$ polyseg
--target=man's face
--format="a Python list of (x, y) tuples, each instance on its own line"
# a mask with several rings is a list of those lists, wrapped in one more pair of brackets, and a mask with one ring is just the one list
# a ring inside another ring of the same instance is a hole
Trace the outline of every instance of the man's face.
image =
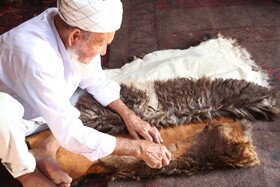
[(78, 55), (78, 61), (82, 62), (82, 63), (86, 64), (90, 63), (90, 62), (95, 56), (99, 54), (102, 55), (106, 55), (107, 45), (111, 43), (114, 37), (115, 33), (116, 32), (112, 32), (110, 33), (91, 33), (91, 36), (85, 37), (78, 43), (74, 46), (72, 47), (77, 55)]

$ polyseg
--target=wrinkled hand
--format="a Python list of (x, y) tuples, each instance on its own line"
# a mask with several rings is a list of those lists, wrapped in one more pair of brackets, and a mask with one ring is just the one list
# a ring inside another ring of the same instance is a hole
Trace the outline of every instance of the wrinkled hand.
[(133, 138), (138, 140), (140, 139), (139, 135), (141, 135), (144, 139), (160, 144), (163, 142), (163, 139), (162, 139), (160, 134), (156, 127), (152, 126), (148, 123), (144, 121), (137, 116), (133, 113), (130, 113), (130, 114), (124, 117), (124, 120), (128, 130), (130, 134)]
[(139, 157), (140, 158), (145, 161), (145, 162), (149, 167), (154, 168), (160, 168), (165, 166), (169, 164), (171, 160), (171, 154), (167, 149), (165, 146), (142, 140), (143, 142), (140, 143), (141, 151), (141, 153)]
[(130, 134), (134, 139), (139, 140), (141, 135), (144, 139), (161, 144), (163, 141), (159, 132), (155, 127), (153, 127), (148, 123), (142, 120), (131, 110), (125, 105), (121, 99), (117, 99), (109, 104), (108, 106), (119, 114), (122, 118), (123, 119)]

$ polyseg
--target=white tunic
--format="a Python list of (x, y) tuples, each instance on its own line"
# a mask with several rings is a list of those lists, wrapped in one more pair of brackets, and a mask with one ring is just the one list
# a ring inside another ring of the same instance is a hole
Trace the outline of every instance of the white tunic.
[(41, 116), (45, 119), (50, 129), (56, 138), (63, 147), (73, 152), (82, 154), (91, 160), (95, 160), (110, 154), (114, 150), (116, 141), (115, 137), (99, 132), (83, 125), (79, 118), (80, 113), (76, 108), (72, 106), (69, 100), (75, 90), (79, 87), (86, 90), (90, 93), (104, 106), (119, 98), (120, 85), (108, 79), (101, 67), (101, 63), (100, 54), (91, 61), (92, 75), (85, 78), (80, 74), (73, 70), (63, 43), (54, 25), (53, 18), (57, 13), (57, 8), (49, 8), (41, 14), (0, 36), (0, 92), (4, 92), (9, 94), (19, 101), (25, 108), (24, 119), (29, 120)]

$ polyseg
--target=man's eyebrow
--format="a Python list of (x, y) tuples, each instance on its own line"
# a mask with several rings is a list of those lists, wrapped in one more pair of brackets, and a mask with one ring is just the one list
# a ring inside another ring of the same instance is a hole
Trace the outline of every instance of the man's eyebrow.
[(95, 41), (100, 43), (105, 42), (105, 39), (103, 38), (98, 37), (94, 37), (94, 39)]
[(96, 42), (109, 45), (111, 44), (111, 40), (110, 42), (107, 42), (103, 40), (96, 40)]
[(109, 45), (113, 42), (111, 41), (106, 41), (105, 39), (99, 38), (95, 38), (95, 40), (94, 38), (95, 42), (103, 44)]

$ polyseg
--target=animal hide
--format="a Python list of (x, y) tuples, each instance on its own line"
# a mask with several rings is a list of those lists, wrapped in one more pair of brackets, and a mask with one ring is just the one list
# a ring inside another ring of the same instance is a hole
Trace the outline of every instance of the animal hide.
[[(83, 156), (78, 154), (72, 153), (61, 147), (58, 151), (56, 155), (58, 161), (63, 170), (69, 174), (76, 182), (84, 176), (91, 173), (105, 175), (112, 180), (123, 178), (139, 179), (149, 177), (154, 177), (160, 175), (191, 175), (200, 171), (223, 167), (246, 167), (260, 164), (250, 136), (250, 131), (251, 127), (249, 121), (236, 121), (232, 119), (224, 118), (217, 120), (205, 121), (201, 123), (192, 123), (180, 125), (176, 127), (161, 128), (160, 133), (166, 146), (172, 154), (172, 159), (169, 165), (160, 169), (154, 169), (150, 168), (142, 161), (134, 157), (109, 155), (96, 161), (92, 162)], [(26, 140), (30, 148), (35, 147), (52, 133), (48, 130), (28, 137)], [(128, 138), (130, 137), (125, 134), (117, 136)]]
[[(212, 123), (204, 124), (191, 124), (189, 129), (185, 128), (185, 133), (189, 133), (193, 135), (186, 138), (167, 145), (167, 149), (172, 153), (172, 159), (169, 165), (160, 169), (153, 169), (148, 167), (143, 161), (133, 157), (127, 156), (120, 156), (112, 155), (99, 159), (98, 162), (92, 165), (88, 172), (91, 173), (95, 173), (99, 172), (108, 174), (106, 176), (112, 180), (126, 178), (134, 179), (138, 180), (142, 178), (147, 178), (165, 175), (191, 175), (201, 171), (224, 167), (247, 167), (259, 164), (259, 160), (253, 146), (250, 136), (250, 124), (243, 122), (239, 123), (232, 120), (225, 119)], [(198, 130), (197, 132), (191, 132), (195, 125), (199, 125), (202, 130)], [(179, 135), (173, 133), (173, 137)], [(165, 141), (166, 136), (162, 137)]]
[[(196, 80), (185, 78), (178, 78), (165, 81), (154, 81), (153, 86), (158, 102), (157, 108), (151, 108), (148, 104), (150, 99), (145, 90), (141, 90), (134, 86), (121, 85), (121, 98), (128, 107), (144, 120), (155, 126), (159, 129), (171, 126), (175, 126), (192, 122), (201, 122), (205, 120), (217, 119), (221, 117), (226, 117), (234, 119), (246, 119), (251, 121), (260, 120), (264, 120), (271, 121), (276, 119), (279, 110), (275, 105), (276, 100), (274, 93), (271, 89), (243, 80), (225, 79), (216, 79), (212, 81), (210, 78), (204, 77)], [(81, 114), (80, 118), (85, 125), (106, 133), (114, 135), (119, 134), (124, 134), (128, 133), (123, 121), (119, 115), (108, 108), (102, 106), (88, 94), (84, 94), (77, 103), (76, 107), (80, 110)]]
[[(271, 89), (243, 80), (225, 79), (217, 79), (213, 80), (204, 77), (197, 80), (184, 78), (180, 78), (164, 81), (156, 81), (149, 83), (148, 89), (140, 89), (135, 85), (121, 85), (121, 98), (128, 107), (144, 120), (157, 127), (160, 131), (165, 144), (172, 154), (172, 160), (168, 166), (160, 169), (153, 169), (148, 167), (144, 162), (134, 157), (109, 155), (94, 162), (91, 162), (81, 155), (71, 153), (61, 147), (57, 154), (57, 158), (62, 168), (74, 179), (78, 179), (89, 173), (102, 174), (113, 180), (123, 178), (138, 179), (163, 175), (191, 175), (200, 171), (223, 167), (246, 167), (260, 164), (252, 142), (250, 134), (251, 124), (249, 121), (261, 120), (270, 121), (276, 119), (279, 110), (275, 105), (275, 94)], [(128, 137), (128, 132), (120, 116), (108, 108), (103, 108), (90, 94), (86, 93), (79, 98), (76, 106), (81, 112), (81, 119), (85, 125), (103, 132), (118, 136)], [(27, 141), (32, 148), (37, 145), (47, 134), (39, 134), (28, 138)], [(156, 103), (151, 104), (152, 97), (157, 99)]]
[[(217, 79), (213, 80), (204, 77), (196, 80), (184, 78), (180, 78), (164, 81), (155, 81), (152, 86), (158, 101), (157, 108), (151, 108), (149, 105), (150, 98), (145, 90), (141, 90), (134, 86), (121, 85), (121, 98), (128, 107), (144, 120), (160, 129), (162, 136), (167, 135), (163, 132), (165, 129), (168, 135), (163, 138), (165, 142), (170, 133), (171, 129), (178, 128), (184, 124), (184, 130), (178, 130), (182, 133), (188, 134), (177, 140), (175, 136), (179, 136), (178, 132), (170, 136), (173, 140), (166, 145), (168, 149), (172, 152), (173, 156), (171, 163), (166, 167), (159, 169), (151, 169), (142, 161), (132, 157), (124, 156), (109, 156), (98, 160), (88, 171), (90, 173), (106, 173), (112, 180), (122, 178), (128, 178), (137, 179), (162, 175), (190, 175), (203, 170), (224, 167), (245, 167), (254, 165), (259, 163), (249, 132), (250, 124), (248, 121), (262, 120), (271, 121), (276, 119), (279, 110), (275, 105), (275, 99), (274, 92), (268, 88), (243, 80), (225, 79)], [(113, 135), (128, 134), (125, 126), (120, 116), (108, 108), (104, 108), (88, 94), (83, 94), (75, 106), (81, 111), (81, 119), (85, 125)], [(222, 117), (226, 117), (232, 119), (224, 121)], [(187, 131), (189, 126), (192, 132)], [(236, 120), (243, 120), (241, 123)], [(199, 129), (195, 127), (200, 125)]]

